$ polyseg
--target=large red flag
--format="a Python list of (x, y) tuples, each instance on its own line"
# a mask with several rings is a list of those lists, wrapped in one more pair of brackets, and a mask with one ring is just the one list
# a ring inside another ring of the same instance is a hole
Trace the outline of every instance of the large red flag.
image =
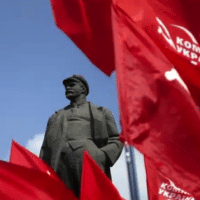
[(42, 172), (46, 173), (52, 177), (56, 179), (59, 179), (55, 171), (40, 158), (13, 140), (12, 143), (11, 147), (10, 160), (11, 163), (20, 165), (25, 167), (34, 169), (42, 171)]
[(116, 50), (116, 64), (119, 98), (123, 131), (125, 139), (148, 157), (154, 161), (159, 171), (164, 175), (172, 179), (177, 186), (189, 192), (196, 197), (200, 199), (200, 133), (200, 115), (197, 107), (184, 85), (173, 66), (152, 40), (141, 28), (137, 26), (127, 13), (116, 5), (113, 12)]
[(81, 195), (81, 200), (112, 200), (110, 199), (119, 200), (124, 200), (120, 195), (118, 191), (115, 187), (110, 180), (100, 168), (90, 155), (88, 153), (84, 152), (84, 156), (83, 167), (82, 176)]
[(74, 195), (72, 191), (66, 188), (64, 184), (59, 180), (54, 179), (47, 174), (39, 171), (39, 170), (30, 169), (22, 166), (6, 162), (0, 161), (0, 199), (7, 200), (17, 200), (21, 199), (28, 200), (65, 200), (77, 200)]
[(186, 200), (195, 200), (193, 196), (192, 198), (192, 195), (180, 188), (176, 187), (172, 180), (171, 180), (160, 173), (158, 172), (154, 164), (149, 159), (145, 158), (145, 165), (146, 169), (147, 183), (148, 199), (151, 200), (166, 200), (170, 199), (175, 200), (175, 199)]

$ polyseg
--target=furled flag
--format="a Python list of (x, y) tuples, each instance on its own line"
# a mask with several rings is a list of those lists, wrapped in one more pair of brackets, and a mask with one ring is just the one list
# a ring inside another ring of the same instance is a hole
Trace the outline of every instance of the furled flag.
[[(113, 70), (113, 62), (117, 73), (117, 80), (121, 118), (124, 138), (146, 156), (152, 160), (160, 173), (172, 180), (176, 186), (192, 194), (195, 198), (200, 199), (200, 118), (199, 110), (192, 97), (193, 97), (199, 106), (200, 96), (200, 72), (199, 63), (200, 49), (199, 45), (200, 21), (200, 15), (198, 15), (200, 4), (200, 0), (173, 0), (175, 1), (159, 0), (89, 0), (75, 1), (65, 0), (51, 0), (55, 18), (57, 24), (75, 43), (87, 56), (94, 64), (109, 75)], [(97, 41), (101, 42), (100, 46)]]
[(80, 199), (83, 200), (113, 200), (125, 200), (120, 195), (118, 191), (107, 176), (105, 174), (93, 159), (85, 150), (84, 152), (83, 165), (82, 178), (81, 191), (81, 195)]
[(169, 200), (167, 199), (175, 200), (179, 199), (180, 200), (195, 200), (193, 196), (187, 192), (180, 188), (176, 187), (176, 186), (173, 182), (173, 181), (159, 173), (156, 168), (154, 164), (152, 163), (150, 159), (145, 158), (145, 163), (147, 178), (148, 200)]

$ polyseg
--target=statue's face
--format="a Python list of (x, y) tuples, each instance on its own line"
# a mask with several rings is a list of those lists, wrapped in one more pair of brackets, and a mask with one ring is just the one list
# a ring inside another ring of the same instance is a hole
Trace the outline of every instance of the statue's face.
[(67, 82), (65, 86), (65, 92), (66, 98), (68, 98), (70, 100), (79, 96), (83, 93), (84, 93), (85, 89), (84, 90), (84, 85), (80, 82), (74, 80), (70, 80), (72, 81)]

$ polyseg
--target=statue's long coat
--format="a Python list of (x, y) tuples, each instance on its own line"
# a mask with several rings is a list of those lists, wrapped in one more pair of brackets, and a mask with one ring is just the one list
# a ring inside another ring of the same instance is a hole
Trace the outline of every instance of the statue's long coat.
[[(106, 153), (108, 161), (106, 163), (105, 172), (109, 178), (110, 176), (110, 168), (116, 161), (120, 155), (123, 146), (119, 139), (119, 135), (113, 116), (109, 110), (102, 107), (98, 107), (89, 102), (90, 113), (91, 119), (91, 134), (94, 142), (98, 148)], [(63, 124), (68, 122), (67, 121), (65, 113), (65, 109), (58, 111), (50, 117), (48, 122), (44, 140), (40, 153), (40, 157), (50, 165), (56, 171), (58, 167), (59, 159), (61, 158), (61, 154), (65, 141), (62, 137), (64, 131)]]

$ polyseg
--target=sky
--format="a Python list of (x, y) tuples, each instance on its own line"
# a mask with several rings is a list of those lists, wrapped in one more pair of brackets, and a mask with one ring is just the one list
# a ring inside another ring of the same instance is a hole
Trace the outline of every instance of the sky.
[[(10, 146), (13, 139), (33, 152), (38, 155), (44, 135), (48, 118), (57, 110), (62, 108), (69, 104), (69, 101), (65, 98), (62, 80), (74, 74), (80, 74), (84, 76), (88, 82), (90, 87), (90, 92), (87, 99), (97, 105), (103, 106), (111, 110), (115, 118), (119, 130), (120, 130), (119, 121), (119, 115), (115, 75), (115, 73), (108, 77), (95, 67), (75, 45), (70, 40), (70, 39), (57, 28), (54, 22), (50, 5), (49, 0), (36, 0), (32, 1), (22, 0), (8, 0), (1, 2), (0, 10), (1, 15), (0, 22), (0, 151), (0, 159), (5, 160), (9, 159)], [(123, 150), (121, 157), (112, 169), (113, 182), (116, 186), (122, 196), (128, 200), (130, 199), (125, 158), (125, 154)], [(137, 174), (141, 200), (146, 200), (146, 186), (144, 166), (142, 155), (136, 152), (136, 156)]]

